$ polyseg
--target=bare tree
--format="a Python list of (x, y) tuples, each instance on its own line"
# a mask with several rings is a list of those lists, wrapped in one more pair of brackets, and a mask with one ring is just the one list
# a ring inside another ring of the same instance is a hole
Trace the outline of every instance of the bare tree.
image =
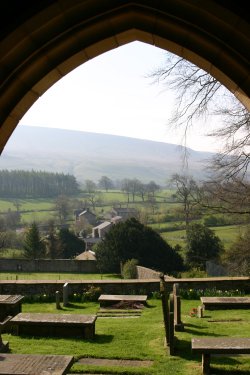
[(161, 83), (176, 93), (176, 104), (169, 122), (170, 126), (180, 126), (184, 128), (184, 139), (186, 142), (187, 133), (189, 129), (195, 121), (203, 116), (217, 115), (224, 120), (222, 126), (215, 131), (211, 131), (208, 135), (221, 138), (223, 146), (220, 153), (218, 153), (212, 162), (213, 166), (211, 171), (216, 172), (216, 176), (222, 177), (227, 180), (231, 178), (240, 178), (244, 179), (246, 177), (249, 164), (250, 126), (250, 115), (246, 108), (219, 82), (212, 76), (195, 65), (180, 57), (169, 53), (163, 67), (157, 69), (152, 73), (148, 75), (155, 82)]
[(235, 214), (240, 215), (250, 215), (250, 184), (242, 179), (230, 179), (230, 181), (224, 181), (216, 180), (204, 182), (202, 186), (198, 189), (197, 202), (202, 207), (207, 208), (213, 211), (221, 213)]
[(176, 195), (179, 200), (182, 204), (185, 217), (186, 228), (189, 225), (191, 218), (192, 211), (195, 205), (197, 205), (197, 200), (195, 196), (197, 192), (198, 188), (198, 187), (195, 181), (192, 177), (186, 176), (184, 175), (174, 174), (171, 179), (171, 184), (175, 186), (176, 190)]
[(101, 189), (105, 189), (106, 193), (109, 190), (114, 188), (114, 186), (113, 182), (110, 178), (106, 176), (102, 176), (98, 182), (98, 184)]
[(92, 193), (96, 191), (96, 186), (95, 182), (91, 181), (93, 180), (88, 180), (88, 178), (85, 182), (84, 187), (87, 193)]

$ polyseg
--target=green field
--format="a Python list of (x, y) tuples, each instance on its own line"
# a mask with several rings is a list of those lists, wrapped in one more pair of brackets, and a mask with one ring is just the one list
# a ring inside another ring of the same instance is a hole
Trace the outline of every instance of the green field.
[[(228, 310), (225, 318), (225, 311), (208, 311), (202, 319), (196, 318), (189, 315), (191, 309), (198, 306), (199, 300), (182, 300), (182, 318), (185, 328), (185, 332), (176, 332), (176, 356), (170, 356), (164, 344), (164, 331), (161, 302), (155, 299), (150, 299), (140, 318), (104, 318), (98, 317), (96, 323), (96, 337), (92, 340), (87, 340), (75, 338), (53, 338), (45, 337), (37, 338), (29, 336), (15, 336), (5, 333), (1, 336), (10, 343), (11, 353), (36, 354), (50, 354), (73, 355), (76, 360), (83, 357), (118, 359), (126, 359), (149, 360), (153, 361), (153, 365), (148, 367), (134, 367), (85, 365), (75, 362), (70, 371), (72, 373), (110, 374), (145, 375), (201, 375), (201, 355), (191, 355), (191, 337), (218, 337), (222, 336), (233, 337), (249, 337), (250, 329), (250, 321), (249, 310)], [(23, 303), (23, 312), (49, 312), (53, 313), (94, 314), (98, 311), (99, 307), (98, 303), (92, 302), (84, 303), (71, 303), (68, 307), (64, 307), (60, 310), (56, 310), (55, 303)], [(212, 374), (238, 374), (245, 375), (249, 374), (250, 362), (249, 356), (226, 357), (220, 356), (212, 359)], [(222, 322), (211, 322), (211, 320), (222, 320)]]
[[(230, 225), (232, 226), (211, 227), (212, 230), (214, 230), (215, 234), (220, 238), (225, 248), (226, 249), (230, 247), (232, 243), (236, 240), (239, 234), (247, 227), (243, 225)], [(185, 247), (185, 243), (186, 235), (185, 230), (178, 230), (174, 231), (161, 233), (161, 235), (170, 245), (175, 246), (176, 244), (180, 244), (181, 246)]]
[(49, 198), (47, 199), (0, 199), (0, 212), (5, 212), (9, 210), (7, 209), (10, 209), (14, 211), (16, 210), (15, 203), (16, 201), (20, 205), (18, 210), (22, 211), (37, 210), (37, 211), (42, 210), (49, 210), (53, 209), (54, 204), (54, 200)]
[(13, 273), (7, 272), (1, 272), (0, 275), (0, 279), (3, 280), (96, 280), (105, 279), (109, 280), (110, 279), (119, 279), (121, 275), (111, 274), (93, 274), (61, 273), (30, 273), (20, 272), (16, 273), (12, 272)]
[[(176, 218), (174, 222), (173, 219), (177, 213), (176, 209), (180, 208), (180, 204), (175, 202), (170, 202), (169, 198), (172, 194), (172, 190), (164, 190), (157, 193), (155, 207), (146, 202), (144, 204), (138, 195), (135, 203), (130, 202), (131, 207), (135, 207), (141, 212), (142, 218), (147, 217), (151, 227), (160, 232), (162, 237), (173, 246), (178, 244), (185, 248), (185, 231), (179, 229), (185, 226), (184, 222)], [(9, 209), (15, 211), (16, 209), (15, 204), (16, 200), (20, 204), (19, 209), (21, 212), (21, 224), (26, 225), (33, 222), (44, 223), (51, 219), (57, 220), (56, 211), (53, 211), (55, 203), (54, 199), (25, 199), (20, 200), (10, 199), (0, 199), (0, 213), (6, 213)], [(95, 213), (100, 216), (104, 213), (110, 211), (115, 202), (120, 202), (125, 208), (127, 201), (127, 195), (120, 191), (115, 190), (113, 191), (101, 191), (101, 205), (97, 206)], [(238, 235), (244, 228), (244, 226), (236, 225), (227, 225), (229, 226), (211, 227), (221, 239), (226, 249), (229, 248)], [(73, 213), (74, 209), (72, 207), (72, 215), (69, 216), (68, 225), (74, 225), (74, 217)], [(83, 201), (86, 197), (86, 194), (82, 193), (77, 197), (73, 197)]]

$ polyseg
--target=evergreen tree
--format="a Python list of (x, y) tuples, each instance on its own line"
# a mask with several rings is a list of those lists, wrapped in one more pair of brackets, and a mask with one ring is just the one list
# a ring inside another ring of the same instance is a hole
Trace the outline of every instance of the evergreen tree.
[(206, 266), (206, 261), (216, 259), (223, 250), (223, 245), (219, 237), (215, 235), (214, 231), (202, 224), (195, 223), (189, 225), (187, 229), (187, 251), (186, 255), (187, 265), (192, 268), (195, 267), (199, 268), (202, 270), (204, 270)]
[(61, 256), (61, 251), (60, 242), (55, 232), (54, 222), (51, 221), (49, 224), (48, 237), (47, 235), (46, 242), (46, 252), (48, 257), (52, 259), (59, 259)]
[(60, 247), (61, 254), (62, 258), (67, 259), (73, 258), (84, 251), (85, 247), (85, 243), (80, 239), (72, 232), (67, 229), (68, 228), (64, 228), (60, 229), (58, 237), (59, 237)]
[(163, 272), (170, 273), (177, 271), (182, 270), (183, 266), (182, 259), (178, 253), (156, 232), (151, 228), (144, 225), (134, 218), (132, 218), (114, 225), (106, 234), (105, 237), (96, 247), (96, 254), (98, 267), (103, 272), (120, 272), (120, 266), (130, 259), (137, 259), (139, 265), (155, 269)]
[(26, 258), (31, 259), (40, 259), (45, 257), (45, 245), (42, 239), (41, 239), (38, 227), (36, 223), (32, 223), (32, 224), (27, 233), (25, 237), (24, 244), (24, 254)]

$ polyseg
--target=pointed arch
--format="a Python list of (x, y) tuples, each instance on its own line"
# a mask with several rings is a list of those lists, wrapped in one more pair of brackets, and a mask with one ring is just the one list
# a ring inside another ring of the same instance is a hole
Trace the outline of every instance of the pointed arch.
[(244, 1), (208, 0), (202, 3), (192, 0), (164, 0), (160, 1), (150, 0), (44, 0), (40, 2), (25, 0), (20, 1), (14, 0), (3, 1), (0, 6), (1, 21), (0, 44), (0, 153), (19, 121), (36, 100), (50, 87), (65, 75), (83, 63), (105, 52), (136, 40), (148, 43), (170, 51), (194, 63), (211, 74), (239, 98), (246, 107), (250, 108), (250, 72), (249, 65), (250, 45), (249, 41), (250, 35), (248, 12), (244, 7)]

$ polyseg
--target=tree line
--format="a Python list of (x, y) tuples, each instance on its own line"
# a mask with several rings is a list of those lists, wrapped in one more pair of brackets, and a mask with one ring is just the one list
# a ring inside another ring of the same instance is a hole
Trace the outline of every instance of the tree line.
[(60, 173), (53, 173), (42, 171), (35, 171), (13, 170), (12, 171), (6, 170), (0, 170), (0, 197), (9, 198), (40, 198), (55, 197), (62, 194), (71, 195), (78, 193), (79, 189), (78, 184), (75, 177), (72, 175)]

